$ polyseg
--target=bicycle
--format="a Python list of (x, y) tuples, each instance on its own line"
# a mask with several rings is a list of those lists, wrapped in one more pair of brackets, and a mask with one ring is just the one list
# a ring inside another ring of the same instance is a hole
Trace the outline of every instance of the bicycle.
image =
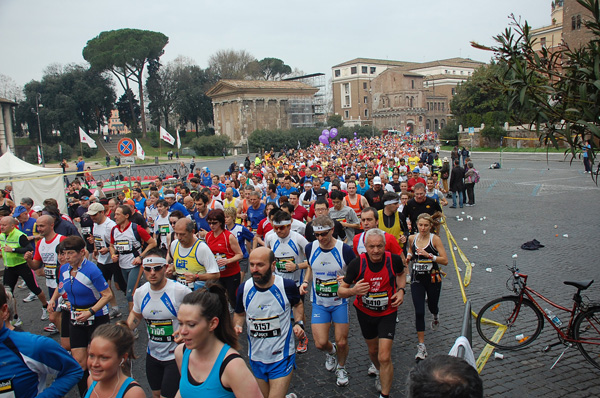
[[(500, 297), (489, 302), (479, 311), (476, 321), (477, 331), (485, 342), (497, 348), (505, 350), (517, 350), (522, 349), (533, 343), (540, 334), (546, 319), (557, 332), (559, 341), (545, 347), (542, 351), (547, 352), (554, 346), (562, 344), (566, 347), (554, 363), (551, 368), (555, 366), (567, 350), (575, 345), (588, 362), (600, 370), (600, 305), (590, 305), (582, 299), (581, 292), (592, 286), (593, 280), (577, 281), (565, 281), (564, 284), (578, 288), (573, 297), (573, 305), (571, 309), (559, 305), (527, 286), (528, 276), (520, 272), (515, 264), (511, 267), (507, 266), (512, 275), (507, 281), (507, 289), (517, 295)], [(570, 318), (566, 325), (555, 315), (543, 309), (537, 301), (536, 297), (555, 308), (570, 313)]]

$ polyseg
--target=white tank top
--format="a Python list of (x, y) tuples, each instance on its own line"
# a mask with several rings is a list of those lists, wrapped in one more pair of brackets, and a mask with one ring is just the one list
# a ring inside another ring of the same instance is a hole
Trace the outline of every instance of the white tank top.
[(45, 277), (46, 277), (46, 286), (50, 288), (57, 288), (57, 278), (58, 256), (56, 252), (56, 248), (64, 236), (57, 234), (53, 240), (49, 242), (44, 238), (39, 242), (38, 249), (43, 264)]
[(337, 276), (344, 276), (347, 266), (343, 258), (343, 241), (337, 240), (336, 245), (330, 251), (324, 251), (315, 243), (316, 249), (312, 252), (309, 260), (309, 264), (312, 270), (312, 302), (322, 306), (328, 307), (340, 305), (345, 303), (346, 299), (340, 298), (337, 294), (339, 284), (337, 280)]

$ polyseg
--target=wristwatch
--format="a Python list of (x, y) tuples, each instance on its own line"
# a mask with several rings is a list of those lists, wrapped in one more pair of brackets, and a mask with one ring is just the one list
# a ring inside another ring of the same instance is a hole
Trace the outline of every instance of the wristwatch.
[(397, 289), (398, 291), (401, 290), (405, 293), (403, 294), (406, 294), (406, 291), (404, 287), (401, 287)]

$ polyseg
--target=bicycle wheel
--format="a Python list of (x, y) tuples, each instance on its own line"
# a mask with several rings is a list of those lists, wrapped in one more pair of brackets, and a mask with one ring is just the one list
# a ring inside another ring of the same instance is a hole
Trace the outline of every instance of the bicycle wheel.
[(591, 364), (600, 369), (600, 307), (593, 307), (577, 316), (573, 324), (573, 336), (575, 340), (579, 340), (577, 346), (581, 353)]
[[(491, 301), (482, 308), (479, 313), (476, 322), (477, 331), (485, 342), (495, 347), (506, 350), (517, 350), (525, 347), (534, 341), (539, 335), (543, 327), (543, 317), (538, 308), (534, 306), (530, 300), (524, 298), (519, 302), (520, 298), (516, 296), (506, 296)], [(504, 333), (497, 343), (493, 337), (499, 338), (501, 328), (505, 328)]]

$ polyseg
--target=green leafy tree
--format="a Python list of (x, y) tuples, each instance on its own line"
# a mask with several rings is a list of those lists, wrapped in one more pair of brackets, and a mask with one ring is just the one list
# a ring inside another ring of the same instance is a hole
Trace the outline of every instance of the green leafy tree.
[[(146, 127), (144, 105), (143, 75), (145, 66), (150, 60), (158, 60), (164, 52), (164, 48), (168, 42), (168, 37), (161, 33), (152, 31), (133, 29), (121, 29), (99, 33), (97, 37), (88, 41), (83, 51), (83, 57), (95, 69), (102, 71), (106, 70), (111, 72), (117, 79), (126, 93), (130, 92), (130, 80), (138, 85), (138, 95), (140, 102), (142, 133), (143, 138), (146, 138)], [(129, 103), (133, 106), (133, 100), (129, 97)], [(135, 113), (134, 109), (130, 109), (131, 114)], [(133, 126), (135, 131), (138, 126)]]
[(285, 64), (281, 59), (275, 58), (265, 58), (257, 62), (258, 64), (259, 70), (265, 80), (280, 80), (287, 75), (291, 74), (292, 70), (290, 66)]
[[(119, 113), (119, 118), (123, 124), (124, 124), (130, 129), (138, 124), (140, 120), (141, 109), (138, 101), (134, 94), (129, 89), (129, 92), (122, 95), (119, 99), (117, 103), (117, 109)], [(131, 109), (133, 109), (134, 113), (131, 113)]]
[(341, 115), (332, 115), (327, 118), (327, 125), (331, 127), (339, 128), (343, 126), (344, 124), (343, 120)]
[(506, 92), (509, 111), (515, 111), (538, 129), (541, 142), (558, 148), (560, 143), (566, 143), (572, 160), (582, 152), (586, 140), (590, 139), (593, 143), (590, 159), (593, 163), (595, 149), (600, 136), (600, 10), (599, 0), (577, 0), (591, 15), (590, 19), (584, 21), (584, 27), (592, 33), (591, 41), (579, 48), (571, 48), (565, 43), (558, 48), (534, 50), (535, 41), (529, 25), (511, 16), (511, 24), (504, 32), (494, 37), (497, 45), (490, 47), (472, 43), (474, 47), (495, 52), (495, 57), (508, 66), (506, 72), (498, 78), (498, 84)]
[[(116, 97), (110, 78), (95, 70), (91, 70), (81, 65), (68, 65), (64, 67), (55, 65), (46, 69), (41, 82), (33, 81), (26, 84), (24, 90), (25, 98), (18, 106), (16, 110), (16, 123), (19, 127), (23, 124), (28, 125), (30, 137), (34, 142), (38, 141), (38, 121), (36, 113), (36, 97), (40, 105), (39, 110), (39, 115), (42, 137), (44, 143), (60, 142), (72, 145), (79, 145), (79, 137), (78, 128), (80, 127), (87, 131), (100, 129), (102, 125), (106, 124)], [(51, 134), (53, 129), (61, 132), (60, 136)]]
[(183, 124), (190, 123), (194, 125), (196, 133), (200, 131), (200, 125), (206, 126), (213, 121), (213, 113), (212, 102), (210, 98), (206, 96), (206, 90), (216, 81), (215, 76), (211, 74), (209, 70), (204, 70), (196, 65), (181, 66), (175, 70), (176, 94), (174, 108), (179, 117), (179, 121)]
[(150, 103), (148, 107), (152, 122), (155, 126), (163, 126), (169, 129), (169, 119), (175, 107), (176, 97), (176, 90), (177, 86), (174, 74), (174, 67), (172, 63), (162, 66), (158, 59), (148, 61), (148, 77), (146, 81), (146, 90)]
[(192, 142), (192, 146), (194, 150), (198, 156), (218, 156), (222, 154), (222, 149), (230, 147), (231, 143), (228, 137), (220, 135), (218, 136), (206, 136), (195, 138)]

